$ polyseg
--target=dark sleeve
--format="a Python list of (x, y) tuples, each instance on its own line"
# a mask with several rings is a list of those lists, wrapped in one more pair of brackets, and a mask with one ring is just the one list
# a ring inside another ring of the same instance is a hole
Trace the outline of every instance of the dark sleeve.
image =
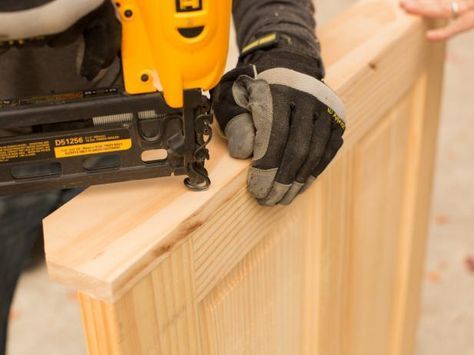
[(274, 32), (288, 36), (296, 42), (295, 44), (306, 52), (310, 52), (313, 56), (320, 57), (320, 48), (319, 43), (315, 35), (315, 30), (316, 24), (314, 18), (315, 10), (312, 0), (233, 0), (233, 13), (237, 34), (238, 45), (240, 50), (248, 44), (266, 34)]

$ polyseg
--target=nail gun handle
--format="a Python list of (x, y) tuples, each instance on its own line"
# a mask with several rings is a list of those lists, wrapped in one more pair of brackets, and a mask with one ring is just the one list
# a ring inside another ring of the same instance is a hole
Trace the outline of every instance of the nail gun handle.
[(224, 71), (227, 58), (232, 0), (118, 0), (117, 4), (123, 26), (122, 58), (126, 91), (130, 94), (136, 94), (163, 90), (166, 102), (173, 108), (183, 108), (183, 91), (190, 89), (198, 89), (209, 90), (217, 84)]

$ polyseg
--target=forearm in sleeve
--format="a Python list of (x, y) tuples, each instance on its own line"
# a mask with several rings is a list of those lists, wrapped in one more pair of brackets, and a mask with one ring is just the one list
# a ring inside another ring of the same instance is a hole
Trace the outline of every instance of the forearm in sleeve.
[(315, 10), (312, 0), (234, 0), (233, 7), (233, 12), (237, 35), (237, 39), (240, 50), (253, 41), (266, 34), (273, 32), (290, 37), (295, 43), (296, 51), (301, 50), (320, 60), (320, 46), (315, 34), (315, 29), (316, 25), (314, 17)]

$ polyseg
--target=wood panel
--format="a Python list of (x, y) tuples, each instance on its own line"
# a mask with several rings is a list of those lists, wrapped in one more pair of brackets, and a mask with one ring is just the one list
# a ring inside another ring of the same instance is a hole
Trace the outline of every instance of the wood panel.
[[(397, 261), (399, 266), (397, 278), (397, 295), (394, 307), (395, 321), (391, 342), (391, 355), (406, 354), (412, 354), (415, 350), (415, 343), (416, 327), (420, 309), (419, 297), (421, 290), (429, 218), (433, 184), (433, 178), (439, 121), (439, 115), (442, 99), (442, 85), (444, 74), (444, 64), (445, 43), (438, 43), (430, 46), (427, 50), (429, 59), (418, 77), (413, 95), (413, 102), (411, 114), (409, 147), (410, 157), (406, 166), (406, 188), (404, 192), (405, 199), (402, 209), (403, 216), (402, 223), (401, 244)], [(428, 27), (435, 27), (444, 23), (431, 22)]]
[(424, 39), (425, 24), (418, 19), (402, 15), (394, 1), (372, 0), (360, 3), (320, 30), (329, 69), (328, 81), (345, 100), (350, 118), (345, 146), (331, 166), (312, 188), (289, 207), (266, 208), (258, 205), (247, 192), (245, 187), (248, 162), (231, 159), (226, 152), (225, 143), (216, 138), (211, 148), (213, 158), (209, 164), (213, 185), (209, 191), (200, 194), (186, 191), (177, 178), (167, 178), (91, 188), (44, 221), (48, 267), (52, 278), (79, 290), (89, 354), (232, 355), (248, 354), (269, 355), (412, 355), (432, 176), (442, 71), (443, 47), (429, 45)]
[(350, 242), (351, 218), (350, 214), (352, 203), (351, 184), (353, 173), (353, 152), (346, 152), (334, 163), (316, 186), (309, 192), (314, 202), (306, 204), (306, 209), (310, 210), (307, 226), (308, 231), (306, 235), (305, 247), (305, 312), (303, 320), (304, 328), (303, 355), (324, 354), (344, 355), (349, 354), (347, 347), (347, 321), (349, 301), (348, 297), (349, 285), (348, 261)]
[[(46, 219), (44, 224), (47, 259), (50, 274), (53, 279), (80, 289), (98, 298), (112, 300), (120, 296), (156, 267), (164, 255), (176, 244), (204, 225), (214, 213), (245, 188), (248, 162), (232, 159), (227, 153), (224, 142), (216, 136), (210, 148), (213, 159), (208, 163), (213, 185), (209, 191), (197, 194), (186, 190), (179, 178), (164, 178), (93, 187)], [(342, 28), (354, 28), (354, 22), (341, 22), (331, 30), (347, 34), (331, 47), (327, 45), (325, 53), (330, 53), (342, 46), (346, 49), (346, 56), (340, 57), (329, 67), (327, 80), (344, 99), (350, 119), (350, 128), (346, 133), (344, 151), (350, 151), (359, 140), (382, 119), (383, 115), (406, 93), (426, 64), (426, 46), (423, 36), (424, 25), (414, 18), (403, 15), (388, 1), (369, 1), (377, 4), (376, 11), (362, 4), (349, 11), (356, 18), (379, 16), (385, 20), (387, 12), (393, 14), (379, 31), (369, 33), (365, 41), (353, 48), (351, 31)], [(332, 31), (322, 30), (322, 42), (327, 35)]]
[(205, 343), (204, 352), (209, 355), (272, 354), (301, 354), (301, 342), (302, 326), (301, 321), (304, 311), (304, 269), (304, 228), (299, 219), (300, 208), (296, 207), (292, 212), (281, 219), (265, 234), (263, 239), (245, 258), (202, 302), (201, 313)]
[(351, 341), (350, 346), (351, 354), (358, 355), (387, 354), (393, 320), (393, 305), (396, 295), (395, 285), (398, 263), (398, 254), (402, 224), (402, 207), (404, 199), (406, 164), (409, 160), (408, 144), (412, 101), (410, 96), (405, 96), (390, 113), (387, 118), (372, 130), (356, 147), (354, 153), (354, 177), (352, 189), (353, 199), (350, 262), (350, 313), (349, 328)]
[(80, 298), (84, 326), (87, 332), (92, 332), (95, 336), (87, 337), (88, 353), (100, 355), (109, 354), (150, 354), (165, 355), (169, 354), (178, 355), (201, 354), (201, 343), (200, 330), (198, 324), (198, 314), (194, 294), (194, 274), (192, 266), (192, 245), (188, 242), (181, 245), (149, 275), (141, 281), (121, 299), (112, 304), (100, 302), (81, 293)]

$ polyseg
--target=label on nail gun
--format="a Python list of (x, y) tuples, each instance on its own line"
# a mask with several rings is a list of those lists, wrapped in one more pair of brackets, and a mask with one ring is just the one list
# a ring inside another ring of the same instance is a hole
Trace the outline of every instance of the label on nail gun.
[(55, 157), (59, 159), (64, 158), (68, 158), (80, 156), (108, 153), (128, 150), (132, 148), (132, 142), (128, 130), (119, 130), (121, 131), (101, 132), (100, 134), (77, 136), (57, 139), (53, 140)]
[(12, 144), (0, 145), (0, 163), (4, 163), (24, 161), (32, 160), (37, 159), (47, 159), (52, 157), (52, 152), (51, 145), (50, 141), (46, 140), (41, 140), (37, 141), (29, 141), (18, 143)]
[(12, 144), (0, 145), (0, 163), (15, 163), (24, 161), (43, 160), (54, 158), (58, 159), (123, 151), (128, 150), (132, 148), (132, 142), (128, 130), (117, 130), (113, 131), (103, 132), (93, 134), (80, 135), (64, 137), (46, 140), (29, 140)]

